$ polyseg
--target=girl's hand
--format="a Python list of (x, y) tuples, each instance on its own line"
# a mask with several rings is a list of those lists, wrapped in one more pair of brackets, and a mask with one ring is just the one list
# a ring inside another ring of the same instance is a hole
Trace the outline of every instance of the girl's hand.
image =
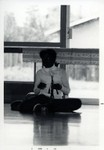
[(41, 82), (38, 86), (39, 89), (44, 89), (46, 86), (46, 84)]
[(62, 86), (61, 85), (57, 83), (58, 84), (53, 84), (53, 89), (60, 90), (62, 89)]

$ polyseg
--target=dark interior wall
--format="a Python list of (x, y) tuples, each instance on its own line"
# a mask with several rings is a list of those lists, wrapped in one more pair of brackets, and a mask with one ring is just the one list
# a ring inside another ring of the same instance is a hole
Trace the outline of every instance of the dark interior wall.
[(32, 92), (33, 90), (33, 86), (34, 86), (33, 82), (17, 82), (5, 81), (4, 84), (4, 103), (9, 103), (15, 100), (21, 100), (25, 98), (25, 96), (28, 92)]

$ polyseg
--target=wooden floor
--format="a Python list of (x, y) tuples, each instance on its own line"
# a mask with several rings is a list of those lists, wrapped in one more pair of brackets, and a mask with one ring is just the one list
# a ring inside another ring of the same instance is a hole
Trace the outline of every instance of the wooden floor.
[(5, 131), (4, 135), (5, 139), (5, 144), (11, 146), (9, 145), (26, 146), (39, 146), (37, 145), (46, 146), (54, 146), (52, 145), (61, 146), (67, 146), (72, 145), (77, 146), (98, 146), (99, 144), (99, 116), (99, 106), (91, 105), (87, 105), (81, 106), (83, 107), (77, 111), (82, 113), (79, 115), (74, 114), (74, 115), (67, 113), (57, 113), (52, 115), (52, 114), (30, 115), (23, 115), (16, 111), (12, 111), (10, 110), (10, 106), (9, 104), (5, 104), (4, 113), (4, 127)]

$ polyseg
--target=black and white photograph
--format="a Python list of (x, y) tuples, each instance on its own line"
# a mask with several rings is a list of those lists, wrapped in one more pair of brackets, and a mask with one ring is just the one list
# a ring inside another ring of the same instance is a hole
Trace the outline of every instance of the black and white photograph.
[(1, 49), (3, 49), (2, 56), (0, 56), (2, 61), (0, 68), (3, 70), (2, 79), (0, 79), (0, 89), (2, 93), (1, 100), (2, 100), (1, 105), (3, 124), (3, 140), (4, 150), (6, 150), (12, 147), (18, 150), (58, 150), (63, 147), (75, 150), (79, 147), (83, 149), (90, 147), (95, 150), (99, 147), (102, 140), (100, 140), (100, 133), (104, 132), (104, 130), (99, 128), (104, 125), (99, 123), (102, 119), (100, 116), (100, 110), (103, 109), (104, 101), (100, 95), (103, 90), (103, 79), (101, 75), (101, 63), (104, 63), (103, 58), (102, 60), (104, 46), (101, 48), (102, 41), (101, 36), (104, 32), (100, 29), (103, 25), (103, 13), (101, 13), (102, 5), (103, 3), (97, 1), (77, 1), (65, 3), (53, 3), (49, 1), (45, 2), (39, 2), (31, 0), (11, 0), (5, 1), (5, 0), (1, 2), (3, 22), (1, 29), (3, 30), (0, 43), (4, 43)]

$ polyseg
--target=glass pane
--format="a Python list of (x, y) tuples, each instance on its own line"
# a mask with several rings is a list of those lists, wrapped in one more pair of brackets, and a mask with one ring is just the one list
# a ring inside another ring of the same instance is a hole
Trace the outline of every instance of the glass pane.
[(36, 5), (35, 2), (30, 3), (32, 2), (30, 1), (22, 2), (18, 1), (20, 2), (13, 2), (10, 4), (9, 2), (9, 8), (6, 4), (5, 6), (4, 21), (4, 40), (7, 41), (13, 41), (32, 42), (58, 42), (60, 41), (60, 37), (59, 32), (57, 35), (57, 33), (53, 35), (53, 31), (54, 32), (60, 29), (60, 6), (51, 5), (53, 6), (47, 5)]
[[(70, 5), (70, 23), (71, 33), (69, 41), (70, 39), (70, 48), (77, 48), (86, 49), (84, 48), (92, 49), (97, 48), (99, 49), (99, 8), (98, 4), (92, 2), (91, 4), (84, 2), (86, 3), (74, 3)], [(99, 66), (89, 65), (67, 65), (67, 71), (71, 88), (70, 98), (71, 97), (92, 98), (99, 98), (99, 93), (98, 95), (99, 89)]]
[(100, 11), (97, 3), (97, 6), (96, 3), (92, 4), (92, 5), (88, 3), (84, 3), (82, 4), (78, 4), (74, 5), (74, 4), (70, 6), (70, 26), (71, 30), (70, 41), (70, 48), (99, 48), (99, 21)]
[(85, 2), (86, 3), (81, 3), (77, 4), (79, 3), (74, 3), (70, 5), (70, 13), (71, 11), (70, 20), (71, 22), (81, 19), (85, 18), (89, 18), (90, 17), (91, 18), (97, 16), (99, 16), (99, 8), (101, 8), (97, 6), (101, 3), (99, 3), (99, 4), (94, 1), (94, 2), (89, 3)]
[(16, 53), (12, 54), (14, 53), (5, 53), (4, 56), (4, 80), (7, 81), (34, 81), (34, 63), (28, 62), (30, 63), (23, 62), (22, 55), (23, 54)]
[(89, 98), (99, 98), (98, 95), (99, 97), (98, 91), (99, 93), (99, 82), (98, 84), (99, 78), (99, 67), (94, 65), (68, 65), (66, 66), (67, 74), (69, 79), (69, 83), (71, 88), (71, 93), (68, 95), (71, 97)]

